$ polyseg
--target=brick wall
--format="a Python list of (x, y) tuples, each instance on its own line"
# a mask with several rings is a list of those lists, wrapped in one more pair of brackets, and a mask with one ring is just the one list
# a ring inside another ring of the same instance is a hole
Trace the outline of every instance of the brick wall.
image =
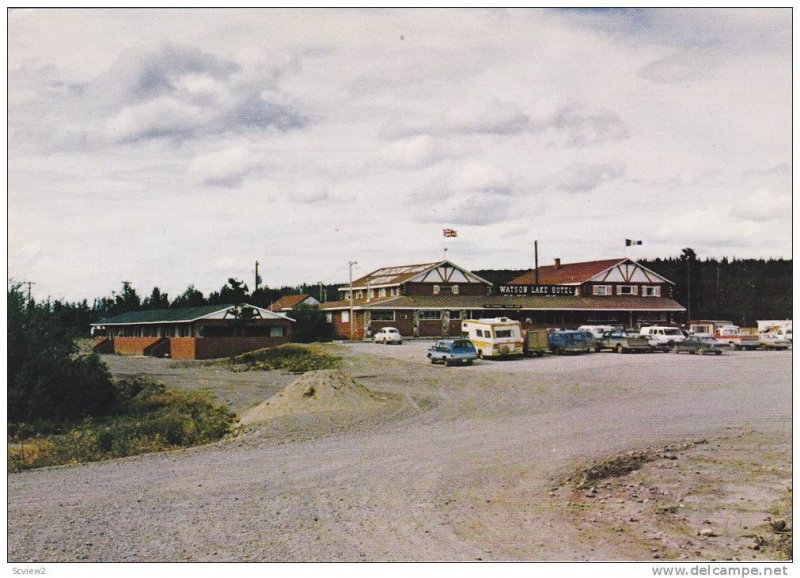
[[(333, 317), (333, 323), (334, 333), (337, 338), (344, 339), (350, 339), (350, 322), (341, 322), (341, 315), (342, 311), (332, 311)], [(353, 311), (354, 327), (354, 339), (362, 339), (364, 335), (364, 315), (363, 311)]]
[(158, 342), (160, 338), (156, 337), (115, 337), (112, 339), (113, 345), (113, 353), (120, 355), (144, 355), (144, 349)]
[[(168, 340), (169, 354), (171, 359), (187, 360), (196, 359), (195, 354), (195, 343), (198, 338), (186, 337), (181, 338), (171, 338)], [(205, 339), (213, 339), (211, 338), (202, 338)]]

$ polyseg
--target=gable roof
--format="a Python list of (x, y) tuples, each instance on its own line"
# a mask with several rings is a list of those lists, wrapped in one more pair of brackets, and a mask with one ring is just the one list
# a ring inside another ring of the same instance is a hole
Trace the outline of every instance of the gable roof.
[[(134, 311), (126, 312), (109, 318), (105, 318), (91, 325), (121, 325), (153, 323), (187, 323), (227, 311), (227, 310), (235, 306), (230, 304), (221, 304), (196, 307), (161, 309)], [(285, 315), (271, 312), (262, 308), (251, 306), (277, 318), (289, 319)]]
[[(396, 286), (408, 282), (418, 277), (422, 277), (431, 270), (441, 266), (448, 266), (462, 272), (466, 277), (485, 284), (492, 285), (492, 283), (449, 261), (445, 260), (432, 263), (386, 267), (374, 271), (353, 281), (352, 285), (354, 289), (365, 289), (369, 283), (370, 288)], [(340, 291), (349, 291), (349, 283), (340, 287)]]
[(282, 296), (270, 306), (270, 310), (275, 311), (279, 311), (283, 309), (291, 309), (302, 303), (304, 301), (312, 296), (308, 294), (298, 294), (296, 295), (288, 295)]
[[(565, 285), (582, 284), (618, 265), (625, 263), (630, 263), (637, 266), (651, 275), (669, 283), (673, 283), (629, 258), (617, 258), (613, 259), (573, 263), (560, 264), (557, 268), (553, 265), (539, 267), (539, 285)], [(536, 283), (535, 271), (531, 270), (509, 282), (510, 285), (532, 285)]]

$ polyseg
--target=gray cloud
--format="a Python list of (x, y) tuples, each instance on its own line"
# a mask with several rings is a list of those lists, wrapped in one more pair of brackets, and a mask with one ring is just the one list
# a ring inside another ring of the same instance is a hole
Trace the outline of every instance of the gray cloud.
[(598, 164), (576, 163), (572, 164), (560, 171), (544, 179), (542, 184), (543, 188), (575, 193), (589, 192), (608, 182), (618, 179), (626, 173), (626, 165), (620, 161), (612, 163)]
[[(248, 75), (236, 62), (194, 48), (165, 44), (156, 50), (128, 51), (122, 54), (109, 69), (85, 83), (69, 83), (53, 77), (58, 73), (52, 70), (38, 82), (46, 93), (36, 92), (30, 73), (18, 71), (17, 76), (31, 87), (12, 106), (11, 117), (15, 130), (26, 131), (28, 125), (42, 126), (42, 115), (51, 121), (44, 125), (60, 124), (62, 131), (40, 132), (40, 145), (46, 148), (89, 148), (107, 143), (127, 144), (156, 139), (168, 138), (178, 141), (206, 136), (266, 130), (287, 131), (307, 126), (311, 121), (275, 85), (275, 78), (281, 74), (280, 69)], [(44, 102), (52, 103), (52, 92), (59, 93), (58, 106), (46, 108)], [(36, 119), (25, 112), (29, 108), (40, 113)]]
[(530, 129), (534, 132), (540, 132), (553, 131), (559, 138), (563, 146), (574, 147), (593, 145), (624, 139), (629, 136), (628, 126), (618, 114), (606, 109), (588, 109), (576, 104), (547, 107), (532, 118)]

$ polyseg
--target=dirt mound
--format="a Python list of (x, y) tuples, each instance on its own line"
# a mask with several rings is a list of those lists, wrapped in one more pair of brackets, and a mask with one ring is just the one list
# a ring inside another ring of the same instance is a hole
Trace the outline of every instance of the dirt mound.
[(241, 425), (246, 426), (284, 416), (320, 413), (347, 413), (370, 412), (383, 407), (393, 398), (389, 395), (374, 392), (359, 384), (339, 370), (320, 370), (307, 372), (264, 402), (244, 412), (241, 417)]

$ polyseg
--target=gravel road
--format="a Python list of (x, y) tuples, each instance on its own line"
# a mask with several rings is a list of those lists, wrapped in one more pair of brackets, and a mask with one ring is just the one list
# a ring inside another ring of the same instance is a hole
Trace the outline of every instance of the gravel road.
[[(543, 506), (554, 479), (591, 460), (644, 446), (725, 435), (744, 429), (785, 440), (791, 437), (791, 352), (731, 352), (719, 357), (602, 354), (495, 362), (481, 361), (471, 367), (430, 366), (424, 358), (425, 342), (409, 342), (397, 348), (360, 343), (339, 347), (345, 354), (344, 370), (370, 389), (396, 394), (404, 400), (403, 410), (362, 419), (300, 439), (281, 430), (281, 424), (204, 447), (78, 466), (25, 472), (8, 476), (8, 539), (9, 561), (183, 561), (552, 560), (613, 559), (619, 555), (610, 542), (605, 551), (586, 548), (566, 515)], [(229, 394), (238, 410), (257, 404), (279, 383), (267, 374), (245, 374), (254, 382), (237, 391), (230, 380), (242, 379), (223, 372), (207, 384)]]

